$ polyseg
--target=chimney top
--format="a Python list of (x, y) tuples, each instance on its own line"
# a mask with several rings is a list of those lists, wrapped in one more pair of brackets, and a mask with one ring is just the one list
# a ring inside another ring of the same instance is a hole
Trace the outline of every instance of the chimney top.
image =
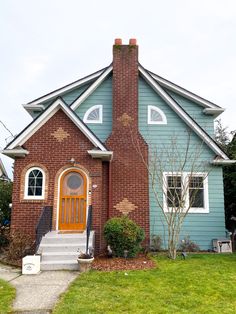
[[(138, 45), (137, 44), (137, 40), (135, 38), (131, 38), (130, 40), (129, 38), (129, 45), (134, 46)], [(122, 45), (122, 39), (120, 38), (116, 38), (114, 42), (114, 45)]]
[(114, 44), (117, 45), (122, 45), (122, 39), (118, 38), (116, 38)]
[(136, 46), (137, 42), (138, 41), (134, 38), (130, 38), (132, 39), (129, 39), (129, 45), (131, 45)]

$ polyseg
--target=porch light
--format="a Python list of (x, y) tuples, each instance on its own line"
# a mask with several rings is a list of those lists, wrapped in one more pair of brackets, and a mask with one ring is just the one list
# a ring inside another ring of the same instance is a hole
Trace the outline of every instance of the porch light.
[(75, 162), (75, 159), (73, 158), (71, 158), (69, 162), (72, 164), (76, 163)]

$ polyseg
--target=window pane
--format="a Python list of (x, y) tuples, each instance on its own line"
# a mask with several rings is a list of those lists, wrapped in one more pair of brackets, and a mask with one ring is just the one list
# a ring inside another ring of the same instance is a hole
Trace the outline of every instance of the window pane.
[(179, 207), (179, 206), (181, 199), (181, 189), (175, 189), (169, 188), (167, 192), (167, 203), (168, 207)]
[(90, 120), (95, 121), (93, 120), (98, 121), (99, 119), (99, 112), (100, 112), (99, 108), (97, 108), (93, 110), (88, 116), (87, 120)]
[(203, 182), (204, 178), (202, 177), (192, 177), (190, 178), (189, 187), (192, 188), (203, 188)]
[(192, 208), (204, 208), (204, 190), (202, 189), (189, 189), (190, 203)]
[(168, 182), (167, 180), (168, 184), (168, 187), (179, 188), (181, 188), (181, 177), (179, 176), (168, 176), (167, 178)]
[(155, 122), (156, 121), (161, 122), (163, 120), (161, 114), (155, 110), (151, 109), (151, 121)]
[(41, 196), (42, 194), (43, 179), (43, 175), (41, 171), (38, 169), (34, 169), (29, 173), (28, 180), (28, 196)]

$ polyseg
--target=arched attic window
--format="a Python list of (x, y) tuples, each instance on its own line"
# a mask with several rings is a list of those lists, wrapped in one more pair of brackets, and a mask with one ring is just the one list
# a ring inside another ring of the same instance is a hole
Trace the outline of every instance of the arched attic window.
[(87, 110), (84, 116), (83, 121), (86, 123), (102, 123), (103, 117), (103, 106), (101, 105), (95, 105), (93, 106)]
[(24, 198), (27, 199), (44, 199), (45, 189), (45, 174), (43, 170), (41, 168), (37, 167), (33, 167), (29, 169), (28, 170), (25, 175), (25, 189)]
[(148, 124), (167, 124), (167, 120), (165, 115), (163, 111), (157, 107), (155, 106), (149, 105), (148, 108)]

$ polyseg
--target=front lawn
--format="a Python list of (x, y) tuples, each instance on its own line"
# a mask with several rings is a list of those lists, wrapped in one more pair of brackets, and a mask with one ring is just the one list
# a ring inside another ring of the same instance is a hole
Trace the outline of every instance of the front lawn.
[(185, 261), (180, 259), (173, 261), (163, 256), (155, 258), (158, 267), (151, 270), (106, 272), (92, 271), (89, 273), (80, 275), (70, 287), (68, 291), (64, 294), (54, 310), (53, 314), (66, 313), (70, 314), (81, 313), (144, 313), (226, 313), (236, 313), (236, 254), (225, 255), (203, 254), (190, 255)]
[(13, 300), (15, 297), (15, 289), (6, 282), (0, 279), (0, 313), (3, 314), (10, 313), (11, 311), (11, 307)]

